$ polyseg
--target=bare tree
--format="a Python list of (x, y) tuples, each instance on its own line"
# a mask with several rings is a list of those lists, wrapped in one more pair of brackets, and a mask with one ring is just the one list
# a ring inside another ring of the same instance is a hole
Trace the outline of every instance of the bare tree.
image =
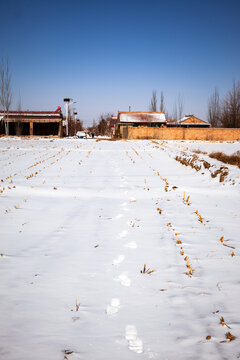
[(216, 87), (214, 91), (214, 92), (211, 96), (208, 103), (208, 122), (213, 126), (211, 127), (216, 127), (220, 126), (220, 124), (221, 118), (220, 120), (221, 114), (221, 110), (219, 93)]
[(1, 106), (3, 111), (5, 111), (5, 93), (4, 89), (5, 85), (5, 72), (4, 70), (3, 59), (2, 62), (0, 66), (0, 100)]
[[(21, 136), (22, 134), (23, 127), (22, 120), (21, 118), (18, 118), (17, 123), (16, 121), (15, 126), (16, 136)], [(21, 95), (19, 91), (19, 99), (17, 109), (19, 112), (22, 111)]]
[(173, 109), (171, 119), (176, 122), (178, 119), (178, 113), (177, 102), (175, 101), (173, 105)]
[(228, 93), (223, 101), (222, 106), (222, 111), (221, 122), (223, 127), (234, 128), (239, 128), (240, 126), (240, 83), (238, 80), (237, 84), (234, 79), (233, 83), (232, 90), (228, 92)]
[(164, 95), (162, 91), (161, 93), (160, 104), (160, 112), (161, 112), (165, 113), (166, 111), (164, 99)]
[(112, 134), (111, 120), (113, 115), (111, 113), (107, 113), (105, 114), (100, 115), (100, 116), (97, 124), (95, 120), (94, 120), (92, 126), (88, 127), (89, 132), (91, 132), (95, 134), (96, 136), (100, 135), (107, 136), (111, 136)]
[(178, 96), (173, 105), (173, 109), (172, 116), (171, 115), (172, 120), (176, 121), (180, 120), (183, 116), (184, 100), (183, 95), (179, 93)]
[[(1, 63), (0, 66), (0, 108), (4, 111), (5, 111), (5, 107), (4, 94), (4, 86), (5, 80), (4, 82), (5, 76), (3, 65), (3, 63)], [(1, 128), (4, 127), (4, 122), (2, 117), (0, 122)]]
[[(8, 57), (6, 61), (2, 60), (0, 67), (0, 98), (2, 109), (6, 114), (8, 118), (8, 112), (10, 108), (12, 102), (11, 81), (11, 75), (9, 69), (9, 64)], [(9, 133), (9, 124), (7, 121), (5, 124), (5, 131), (8, 136)]]
[(178, 96), (178, 100), (177, 104), (178, 114), (179, 120), (182, 119), (183, 115), (184, 102), (184, 98), (182, 94), (179, 93)]
[(153, 112), (157, 112), (157, 95), (156, 90), (153, 90), (152, 95), (150, 106), (150, 111)]
[(12, 101), (11, 80), (11, 74), (9, 70), (9, 64), (8, 57), (6, 61), (5, 62), (2, 58), (2, 62), (0, 68), (0, 91), (1, 91), (0, 95), (1, 105), (4, 112), (8, 113), (8, 112), (10, 108)]

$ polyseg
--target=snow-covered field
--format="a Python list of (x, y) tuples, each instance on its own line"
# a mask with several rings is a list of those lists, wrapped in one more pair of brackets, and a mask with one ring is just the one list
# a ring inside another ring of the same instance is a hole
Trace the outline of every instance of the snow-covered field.
[[(236, 359), (240, 357), (240, 205), (239, 196), (240, 168), (223, 164), (203, 154), (195, 154), (193, 168), (175, 160), (176, 156), (188, 159), (194, 155), (193, 150), (210, 151), (217, 150), (230, 154), (240, 149), (240, 142), (226, 143), (155, 141), (110, 141), (63, 139), (34, 139), (0, 138), (0, 145), (0, 281), (0, 360), (41, 360), (82, 359), (86, 360), (183, 359)], [(220, 180), (222, 165), (225, 173)]]

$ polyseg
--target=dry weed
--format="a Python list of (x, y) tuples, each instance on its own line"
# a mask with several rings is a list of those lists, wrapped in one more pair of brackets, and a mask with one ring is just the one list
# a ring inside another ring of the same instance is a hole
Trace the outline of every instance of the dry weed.
[(191, 151), (197, 154), (202, 154), (206, 155), (208, 153), (204, 151), (201, 151), (200, 149), (196, 149)]
[(240, 169), (240, 151), (237, 151), (237, 152), (231, 155), (224, 154), (223, 152), (213, 152), (209, 154), (209, 157), (213, 158), (219, 161), (223, 162), (227, 164), (238, 166)]
[(147, 270), (146, 265), (145, 263), (143, 269), (143, 270), (140, 271), (141, 274), (148, 274), (149, 275), (153, 273), (156, 269), (152, 269), (152, 271), (149, 267)]

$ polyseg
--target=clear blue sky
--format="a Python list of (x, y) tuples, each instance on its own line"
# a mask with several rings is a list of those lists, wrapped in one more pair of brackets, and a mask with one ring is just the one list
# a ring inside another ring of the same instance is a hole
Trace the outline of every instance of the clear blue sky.
[(222, 96), (231, 88), (233, 79), (240, 80), (240, 0), (190, 0), (143, 0), (113, 1), (103, 0), (68, 1), (22, 0), (0, 0), (0, 58), (8, 56), (12, 75), (12, 86), (14, 98), (12, 108), (16, 108), (21, 93), (22, 109), (39, 110), (54, 110), (59, 105), (64, 107), (63, 97), (72, 97), (76, 102), (76, 110), (86, 126), (91, 124), (101, 113), (125, 110), (131, 105), (132, 110), (148, 111), (153, 88), (159, 94), (163, 91), (168, 112), (171, 113), (179, 92), (184, 96), (184, 113), (193, 113), (201, 118), (206, 119), (208, 99), (216, 86)]

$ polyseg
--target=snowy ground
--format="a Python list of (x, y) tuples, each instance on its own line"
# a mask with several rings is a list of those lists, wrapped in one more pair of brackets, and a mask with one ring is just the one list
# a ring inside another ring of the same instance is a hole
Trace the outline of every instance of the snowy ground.
[[(0, 138), (0, 213), (0, 358), (5, 360), (82, 359), (86, 360), (183, 359), (236, 359), (240, 357), (240, 245), (239, 241), (240, 219), (239, 185), (240, 171), (236, 166), (224, 165), (227, 169), (222, 182), (217, 171), (223, 164), (202, 153), (194, 161), (200, 169), (191, 168), (175, 160), (176, 156), (191, 158), (194, 149), (209, 152), (216, 150), (230, 154), (240, 149), (240, 142), (231, 143), (140, 141), (102, 141), (90, 140)], [(202, 166), (204, 161), (210, 164), (210, 168)]]

